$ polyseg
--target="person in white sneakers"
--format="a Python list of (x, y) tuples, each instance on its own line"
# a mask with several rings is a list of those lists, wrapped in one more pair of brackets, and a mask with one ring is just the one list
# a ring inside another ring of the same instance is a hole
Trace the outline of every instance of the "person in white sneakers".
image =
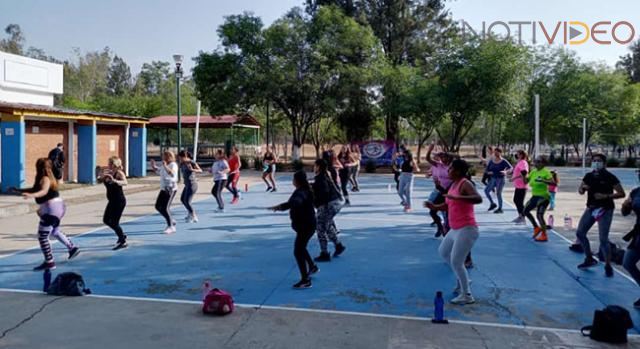
[(438, 205), (426, 201), (426, 205), (431, 209), (448, 210), (450, 230), (443, 240), (439, 248), (439, 252), (442, 257), (450, 266), (457, 278), (457, 285), (454, 291), (458, 296), (449, 301), (454, 304), (470, 304), (476, 302), (470, 291), (468, 272), (465, 267), (465, 260), (479, 236), (479, 232), (475, 217), (473, 206), (482, 203), (482, 198), (469, 178), (469, 166), (464, 160), (456, 159), (450, 164), (449, 175), (453, 182), (448, 192), (445, 196), (446, 203)]
[(192, 154), (184, 150), (179, 153), (180, 170), (184, 179), (184, 187), (180, 199), (188, 213), (188, 214), (185, 218), (185, 222), (190, 223), (197, 223), (198, 219), (192, 204), (192, 200), (196, 193), (198, 188), (196, 173), (200, 173), (203, 171), (196, 162), (192, 160)]
[(165, 234), (172, 234), (176, 232), (175, 221), (171, 218), (170, 208), (177, 191), (178, 173), (179, 169), (175, 159), (174, 153), (170, 151), (165, 151), (162, 158), (163, 160), (161, 165), (157, 166), (155, 160), (151, 159), (151, 168), (160, 175), (160, 184), (161, 188), (156, 200), (155, 207), (158, 212), (165, 218), (167, 225), (166, 229), (164, 231)]
[(214, 212), (224, 212), (224, 202), (222, 198), (222, 191), (225, 186), (227, 181), (230, 168), (223, 150), (222, 149), (218, 149), (215, 156), (216, 160), (211, 167), (210, 171), (213, 175), (214, 185), (211, 192), (217, 201), (218, 207)]

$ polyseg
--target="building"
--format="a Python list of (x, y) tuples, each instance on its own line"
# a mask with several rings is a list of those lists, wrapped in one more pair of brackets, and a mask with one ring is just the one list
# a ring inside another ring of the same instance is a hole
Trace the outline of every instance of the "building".
[(121, 158), (128, 176), (144, 176), (146, 172), (146, 126), (148, 122), (145, 118), (139, 117), (69, 109), (54, 106), (54, 95), (63, 93), (63, 67), (60, 65), (11, 54), (0, 52), (0, 189), (5, 192), (12, 187), (23, 187), (32, 185), (35, 175), (35, 163), (37, 158), (44, 157), (59, 143), (63, 143), (66, 160), (63, 177), (65, 181), (95, 184), (95, 166), (106, 166), (108, 158), (115, 155)]

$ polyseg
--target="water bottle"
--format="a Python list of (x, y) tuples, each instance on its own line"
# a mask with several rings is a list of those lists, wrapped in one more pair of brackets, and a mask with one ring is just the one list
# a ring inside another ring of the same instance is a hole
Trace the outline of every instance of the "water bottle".
[(210, 292), (212, 288), (210, 280), (205, 280), (202, 286), (202, 299), (204, 300), (209, 292)]
[(564, 228), (567, 229), (567, 230), (572, 229), (572, 218), (567, 214), (565, 214), (564, 221)]
[(437, 291), (436, 296), (434, 300), (434, 316), (432, 320), (433, 323), (448, 323), (448, 321), (444, 319), (444, 301), (443, 296), (441, 291)]
[(51, 283), (52, 274), (50, 270), (46, 268), (43, 274), (43, 279), (44, 283), (43, 288), (43, 292), (47, 292)]
[(549, 215), (548, 220), (548, 224), (550, 227), (554, 227), (554, 217), (553, 215)]

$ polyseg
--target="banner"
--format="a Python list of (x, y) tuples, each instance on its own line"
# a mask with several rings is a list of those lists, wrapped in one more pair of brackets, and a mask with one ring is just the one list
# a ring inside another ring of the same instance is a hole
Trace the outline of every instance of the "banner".
[(359, 142), (355, 143), (359, 146), (362, 156), (361, 165), (365, 165), (368, 161), (372, 160), (375, 161), (377, 166), (390, 166), (392, 162), (392, 158), (395, 151), (395, 142), (391, 141), (368, 141), (366, 142)]

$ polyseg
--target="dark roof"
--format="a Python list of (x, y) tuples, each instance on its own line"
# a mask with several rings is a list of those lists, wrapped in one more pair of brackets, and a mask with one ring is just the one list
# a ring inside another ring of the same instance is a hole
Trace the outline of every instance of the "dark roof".
[[(256, 118), (250, 115), (226, 115), (216, 116), (202, 115), (200, 118), (200, 128), (220, 128), (245, 127), (260, 128), (261, 125)], [(149, 127), (168, 128), (177, 128), (177, 115), (164, 115), (162, 116), (157, 116), (150, 119)], [(182, 127), (189, 128), (195, 127), (196, 121), (196, 116), (192, 115), (181, 116), (181, 123)]]
[(85, 110), (72, 109), (63, 107), (21, 103), (15, 103), (0, 101), (0, 111), (11, 114), (15, 110), (19, 110), (23, 112), (30, 112), (53, 113), (68, 115), (83, 115), (108, 118), (113, 118), (140, 121), (148, 121), (148, 118), (137, 116), (131, 116), (113, 113), (89, 111)]

